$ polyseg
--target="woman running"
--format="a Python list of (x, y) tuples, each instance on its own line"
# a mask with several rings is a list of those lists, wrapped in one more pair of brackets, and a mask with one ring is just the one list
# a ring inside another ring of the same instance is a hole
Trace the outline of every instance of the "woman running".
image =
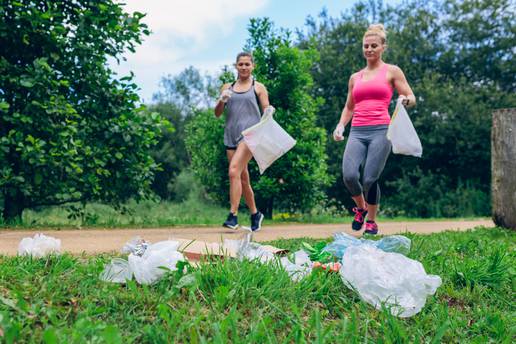
[(222, 226), (234, 229), (238, 229), (238, 210), (242, 194), (251, 214), (251, 231), (260, 231), (264, 215), (257, 210), (248, 170), (248, 163), (252, 157), (252, 153), (244, 142), (241, 132), (259, 122), (261, 117), (260, 104), (263, 112), (269, 105), (268, 93), (263, 84), (256, 82), (251, 75), (255, 65), (251, 53), (243, 52), (237, 55), (236, 66), (238, 77), (236, 81), (231, 84), (224, 84), (221, 89), (221, 94), (215, 108), (215, 116), (220, 117), (226, 107), (226, 119), (224, 135), (224, 142), (229, 163), (230, 197), (231, 208), (228, 217)]
[[(344, 139), (343, 133), (346, 126), (351, 119), (351, 129), (344, 153), (342, 165), (344, 184), (351, 194), (356, 206), (353, 210), (355, 214), (352, 224), (352, 230), (361, 230), (366, 216), (365, 234), (378, 234), (378, 226), (375, 221), (380, 198), (379, 178), (384, 168), (391, 149), (391, 144), (386, 135), (390, 121), (388, 107), (395, 88), (405, 107), (411, 107), (416, 104), (416, 100), (403, 72), (399, 67), (385, 63), (382, 59), (382, 55), (386, 48), (386, 33), (382, 24), (370, 25), (364, 35), (362, 50), (367, 63), (366, 67), (351, 76), (348, 85), (348, 92), (347, 99), (338, 124), (333, 134), (335, 140), (340, 141)], [(363, 165), (363, 173), (362, 186), (359, 180), (361, 165)]]

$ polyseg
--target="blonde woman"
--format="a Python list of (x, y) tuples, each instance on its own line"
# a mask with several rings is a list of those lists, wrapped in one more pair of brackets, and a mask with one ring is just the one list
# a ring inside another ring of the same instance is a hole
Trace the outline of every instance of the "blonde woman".
[[(369, 27), (363, 36), (362, 47), (363, 55), (366, 61), (366, 67), (352, 75), (349, 80), (347, 100), (340, 117), (339, 122), (333, 134), (335, 140), (340, 141), (344, 139), (344, 129), (351, 120), (351, 127), (342, 162), (344, 184), (351, 194), (356, 206), (353, 210), (355, 214), (352, 224), (352, 230), (361, 230), (367, 215), (367, 221), (365, 225), (365, 233), (372, 234), (378, 234), (378, 226), (376, 222), (376, 216), (380, 199), (380, 189), (378, 183), (379, 178), (384, 168), (391, 149), (391, 145), (386, 136), (390, 119), (388, 108), (395, 88), (405, 107), (413, 107), (416, 103), (416, 99), (407, 81), (403, 72), (399, 67), (385, 63), (381, 58), (387, 46), (386, 32), (382, 24), (374, 24)], [(360, 168), (363, 164), (363, 171), (362, 183), (360, 183)]]

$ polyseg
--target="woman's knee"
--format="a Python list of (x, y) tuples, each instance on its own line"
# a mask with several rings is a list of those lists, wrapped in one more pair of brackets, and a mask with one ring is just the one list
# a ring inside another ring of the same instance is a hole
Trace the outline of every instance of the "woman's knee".
[(241, 173), (240, 169), (239, 169), (238, 165), (234, 164), (230, 164), (228, 171), (228, 175), (230, 179), (240, 179)]
[(363, 187), (366, 192), (371, 189), (376, 189), (377, 185), (377, 179), (375, 178), (365, 178), (363, 182)]
[(344, 171), (343, 174), (343, 180), (345, 185), (354, 185), (359, 183), (359, 175), (355, 173), (352, 173)]

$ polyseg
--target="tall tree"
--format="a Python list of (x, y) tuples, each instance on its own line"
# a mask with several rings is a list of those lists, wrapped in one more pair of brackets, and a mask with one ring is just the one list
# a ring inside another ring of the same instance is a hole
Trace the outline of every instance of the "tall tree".
[(117, 204), (131, 197), (140, 198), (148, 196), (156, 165), (148, 152), (156, 142), (164, 121), (158, 114), (144, 114), (138, 104), (139, 100), (131, 76), (118, 79), (108, 65), (108, 56), (118, 59), (125, 50), (133, 51), (144, 35), (149, 33), (140, 13), (126, 14), (119, 3), (110, 0), (68, 1), (64, 0), (48, 1), (17, 0), (0, 2), (0, 45), (2, 49), (0, 59), (0, 190), (4, 200), (3, 217), (8, 220), (20, 217), (24, 209), (44, 205), (53, 205), (76, 201), (98, 200)]

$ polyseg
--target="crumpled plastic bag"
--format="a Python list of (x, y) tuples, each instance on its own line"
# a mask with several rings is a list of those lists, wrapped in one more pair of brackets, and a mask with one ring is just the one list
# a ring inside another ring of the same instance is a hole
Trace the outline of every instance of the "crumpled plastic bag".
[(101, 274), (100, 278), (105, 281), (117, 283), (124, 283), (129, 280), (134, 276), (135, 280), (140, 284), (151, 284), (156, 282), (169, 270), (174, 271), (178, 262), (186, 260), (182, 253), (177, 251), (180, 245), (179, 242), (170, 240), (158, 242), (153, 245), (138, 238), (133, 239), (124, 246), (123, 250), (130, 252), (127, 261), (119, 258), (114, 258), (105, 268)]
[(178, 241), (164, 241), (149, 245), (141, 257), (132, 253), (128, 257), (129, 266), (137, 282), (141, 284), (152, 284), (158, 280), (169, 270), (177, 270), (176, 267), (177, 262), (185, 260), (184, 255), (177, 251), (180, 244)]
[(223, 247), (235, 251), (238, 259), (241, 260), (245, 259), (252, 260), (259, 260), (260, 262), (265, 263), (274, 260), (274, 254), (266, 250), (259, 244), (252, 241), (252, 232), (244, 234), (241, 239), (235, 240), (225, 239), (223, 243)]
[(47, 236), (41, 233), (37, 233), (33, 238), (27, 237), (22, 239), (19, 244), (18, 250), (18, 254), (21, 255), (31, 256), (35, 258), (40, 258), (50, 254), (59, 254), (61, 250), (61, 240), (53, 237)]
[(126, 281), (131, 280), (133, 275), (129, 267), (128, 261), (124, 259), (119, 258), (115, 258), (111, 260), (110, 264), (106, 265), (105, 270), (100, 274), (100, 279), (104, 281), (116, 283), (126, 283)]
[(121, 252), (127, 254), (133, 253), (134, 254), (140, 256), (142, 256), (145, 251), (148, 247), (149, 243), (144, 240), (139, 236), (136, 236), (129, 241), (122, 247)]
[(310, 259), (308, 254), (304, 250), (299, 250), (294, 253), (294, 262), (292, 262), (286, 257), (281, 257), (280, 262), (281, 266), (286, 270), (292, 280), (296, 282), (300, 280), (311, 273), (313, 264)]
[(323, 250), (329, 252), (340, 259), (342, 258), (345, 252), (348, 247), (364, 245), (369, 245), (380, 249), (387, 252), (395, 252), (405, 254), (409, 253), (411, 245), (411, 240), (405, 236), (397, 235), (387, 236), (377, 241), (360, 238), (359, 239), (345, 233), (334, 233), (334, 239), (335, 241), (327, 245)]
[(408, 258), (398, 253), (385, 252), (369, 245), (347, 247), (343, 257), (340, 273), (345, 285), (357, 291), (362, 299), (379, 310), (383, 304), (390, 307), (391, 314), (401, 317), (409, 317), (417, 313), (424, 307), (427, 296), (434, 294), (442, 282), (440, 277), (435, 275), (428, 275), (420, 262)]

